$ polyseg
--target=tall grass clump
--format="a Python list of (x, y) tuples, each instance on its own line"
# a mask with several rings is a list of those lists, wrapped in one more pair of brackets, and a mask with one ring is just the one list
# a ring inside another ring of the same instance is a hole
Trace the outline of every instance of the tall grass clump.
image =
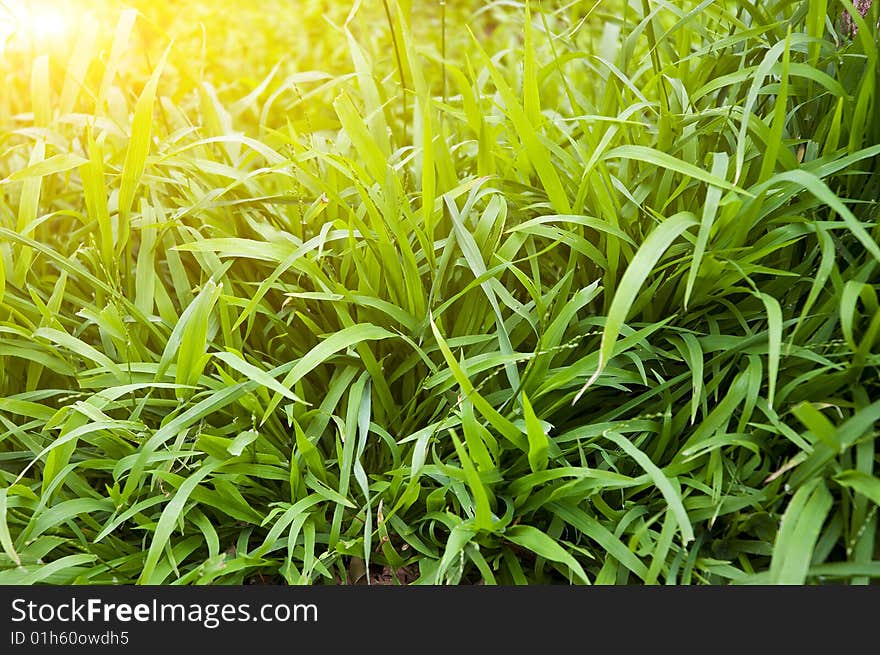
[(251, 12), (234, 3), (137, 3), (130, 10), (94, 0), (68, 39), (9, 32), (0, 65), (0, 272), (0, 583), (124, 584), (367, 583), (588, 584), (868, 583), (880, 576), (877, 533), (880, 388), (878, 39), (879, 4), (864, 12), (850, 2), (453, 2), (275, 3)]

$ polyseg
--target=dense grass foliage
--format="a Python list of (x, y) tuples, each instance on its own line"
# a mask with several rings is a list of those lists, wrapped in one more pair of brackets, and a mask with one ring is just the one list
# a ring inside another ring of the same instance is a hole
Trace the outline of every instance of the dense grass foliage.
[(214, 2), (136, 2), (141, 13), (98, 1), (75, 15), (71, 35), (7, 33), (0, 71), (0, 583), (494, 583), (679, 584), (868, 582), (880, 576), (877, 540), (880, 300), (877, 4), (863, 17), (849, 1), (497, 2)]

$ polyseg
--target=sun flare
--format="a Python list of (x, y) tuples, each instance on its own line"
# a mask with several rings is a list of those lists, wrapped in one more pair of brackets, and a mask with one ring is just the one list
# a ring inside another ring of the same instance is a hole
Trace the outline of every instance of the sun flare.
[(72, 30), (74, 21), (69, 5), (46, 1), (0, 0), (0, 38), (19, 36), (19, 37), (53, 41), (65, 38)]

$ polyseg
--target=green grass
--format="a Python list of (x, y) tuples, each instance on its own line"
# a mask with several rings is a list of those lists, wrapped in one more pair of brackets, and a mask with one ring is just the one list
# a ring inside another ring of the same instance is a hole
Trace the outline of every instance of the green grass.
[(880, 577), (877, 536), (880, 315), (877, 4), (850, 35), (841, 16), (849, 2), (455, 2), (273, 3), (259, 10), (232, 3), (133, 3), (140, 12), (93, 0), (96, 23), (80, 22), (76, 39), (8, 36), (0, 67), (0, 330), (0, 583), (305, 584), (376, 581), (466, 584), (867, 584)]

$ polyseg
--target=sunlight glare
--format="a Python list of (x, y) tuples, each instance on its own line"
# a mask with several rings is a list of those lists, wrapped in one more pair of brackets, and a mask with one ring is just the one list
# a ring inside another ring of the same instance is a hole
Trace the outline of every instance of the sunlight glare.
[(0, 2), (0, 46), (15, 31), (16, 23), (16, 17), (6, 3)]
[(63, 9), (63, 4), (56, 2), (27, 0), (0, 0), (0, 39), (16, 35), (39, 39), (56, 40), (64, 38), (72, 29), (72, 18), (68, 12)]

